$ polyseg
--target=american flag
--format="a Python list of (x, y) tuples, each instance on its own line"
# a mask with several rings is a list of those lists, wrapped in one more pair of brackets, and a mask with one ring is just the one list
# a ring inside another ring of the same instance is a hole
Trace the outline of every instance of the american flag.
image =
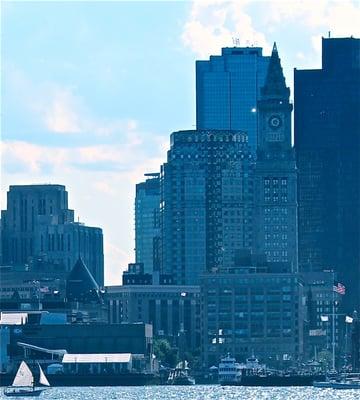
[(342, 295), (345, 295), (346, 290), (344, 285), (340, 283), (337, 283), (337, 285), (334, 284), (333, 287), (333, 291), (334, 291)]

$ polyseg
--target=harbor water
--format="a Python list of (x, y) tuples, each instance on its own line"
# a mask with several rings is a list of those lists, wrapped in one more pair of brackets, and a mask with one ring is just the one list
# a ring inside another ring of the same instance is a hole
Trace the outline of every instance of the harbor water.
[[(101, 399), (112, 400), (318, 400), (342, 400), (359, 400), (360, 394), (358, 390), (345, 390), (321, 389), (309, 387), (239, 387), (222, 387), (218, 385), (196, 385), (194, 386), (153, 386), (131, 387), (56, 387), (42, 393), (39, 399), (64, 400), (97, 400)], [(6, 399), (1, 390), (1, 394), (0, 399)]]

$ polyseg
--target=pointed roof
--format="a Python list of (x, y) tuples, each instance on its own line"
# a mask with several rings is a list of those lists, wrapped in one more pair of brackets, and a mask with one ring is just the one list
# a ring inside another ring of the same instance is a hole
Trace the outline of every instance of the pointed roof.
[(272, 97), (277, 97), (288, 98), (290, 93), (289, 92), (289, 88), (286, 87), (285, 79), (281, 65), (280, 59), (278, 53), (276, 42), (274, 43), (271, 56), (269, 64), (266, 78), (264, 86), (261, 90), (262, 96), (271, 98)]
[(99, 300), (99, 287), (92, 275), (84, 263), (80, 256), (73, 268), (69, 274), (66, 283), (66, 293), (68, 301), (90, 301)]

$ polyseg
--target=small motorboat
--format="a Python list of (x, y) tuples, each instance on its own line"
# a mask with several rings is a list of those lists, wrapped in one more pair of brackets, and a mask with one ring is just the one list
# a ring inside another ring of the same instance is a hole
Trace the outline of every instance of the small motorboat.
[(358, 379), (353, 379), (349, 378), (339, 382), (334, 382), (331, 387), (334, 389), (360, 389), (360, 380)]
[[(36, 397), (40, 396), (42, 392), (47, 389), (44, 387), (40, 387), (36, 388), (33, 374), (28, 366), (25, 361), (22, 361), (12, 384), (12, 385), (4, 389), (4, 395), (10, 397)], [(45, 386), (50, 386), (50, 385), (40, 365), (39, 366), (40, 375), (39, 378), (39, 384)]]
[(178, 363), (174, 370), (170, 372), (167, 384), (174, 385), (194, 385), (195, 383), (195, 379), (190, 375), (189, 370), (188, 363), (185, 359), (184, 361)]

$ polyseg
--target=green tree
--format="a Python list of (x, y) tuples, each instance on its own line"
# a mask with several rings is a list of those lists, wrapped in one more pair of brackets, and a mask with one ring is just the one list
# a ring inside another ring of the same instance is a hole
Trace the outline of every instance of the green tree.
[(178, 353), (176, 348), (172, 348), (168, 340), (164, 339), (154, 339), (154, 353), (158, 360), (164, 365), (169, 367), (174, 368), (178, 362), (178, 357), (177, 353)]

